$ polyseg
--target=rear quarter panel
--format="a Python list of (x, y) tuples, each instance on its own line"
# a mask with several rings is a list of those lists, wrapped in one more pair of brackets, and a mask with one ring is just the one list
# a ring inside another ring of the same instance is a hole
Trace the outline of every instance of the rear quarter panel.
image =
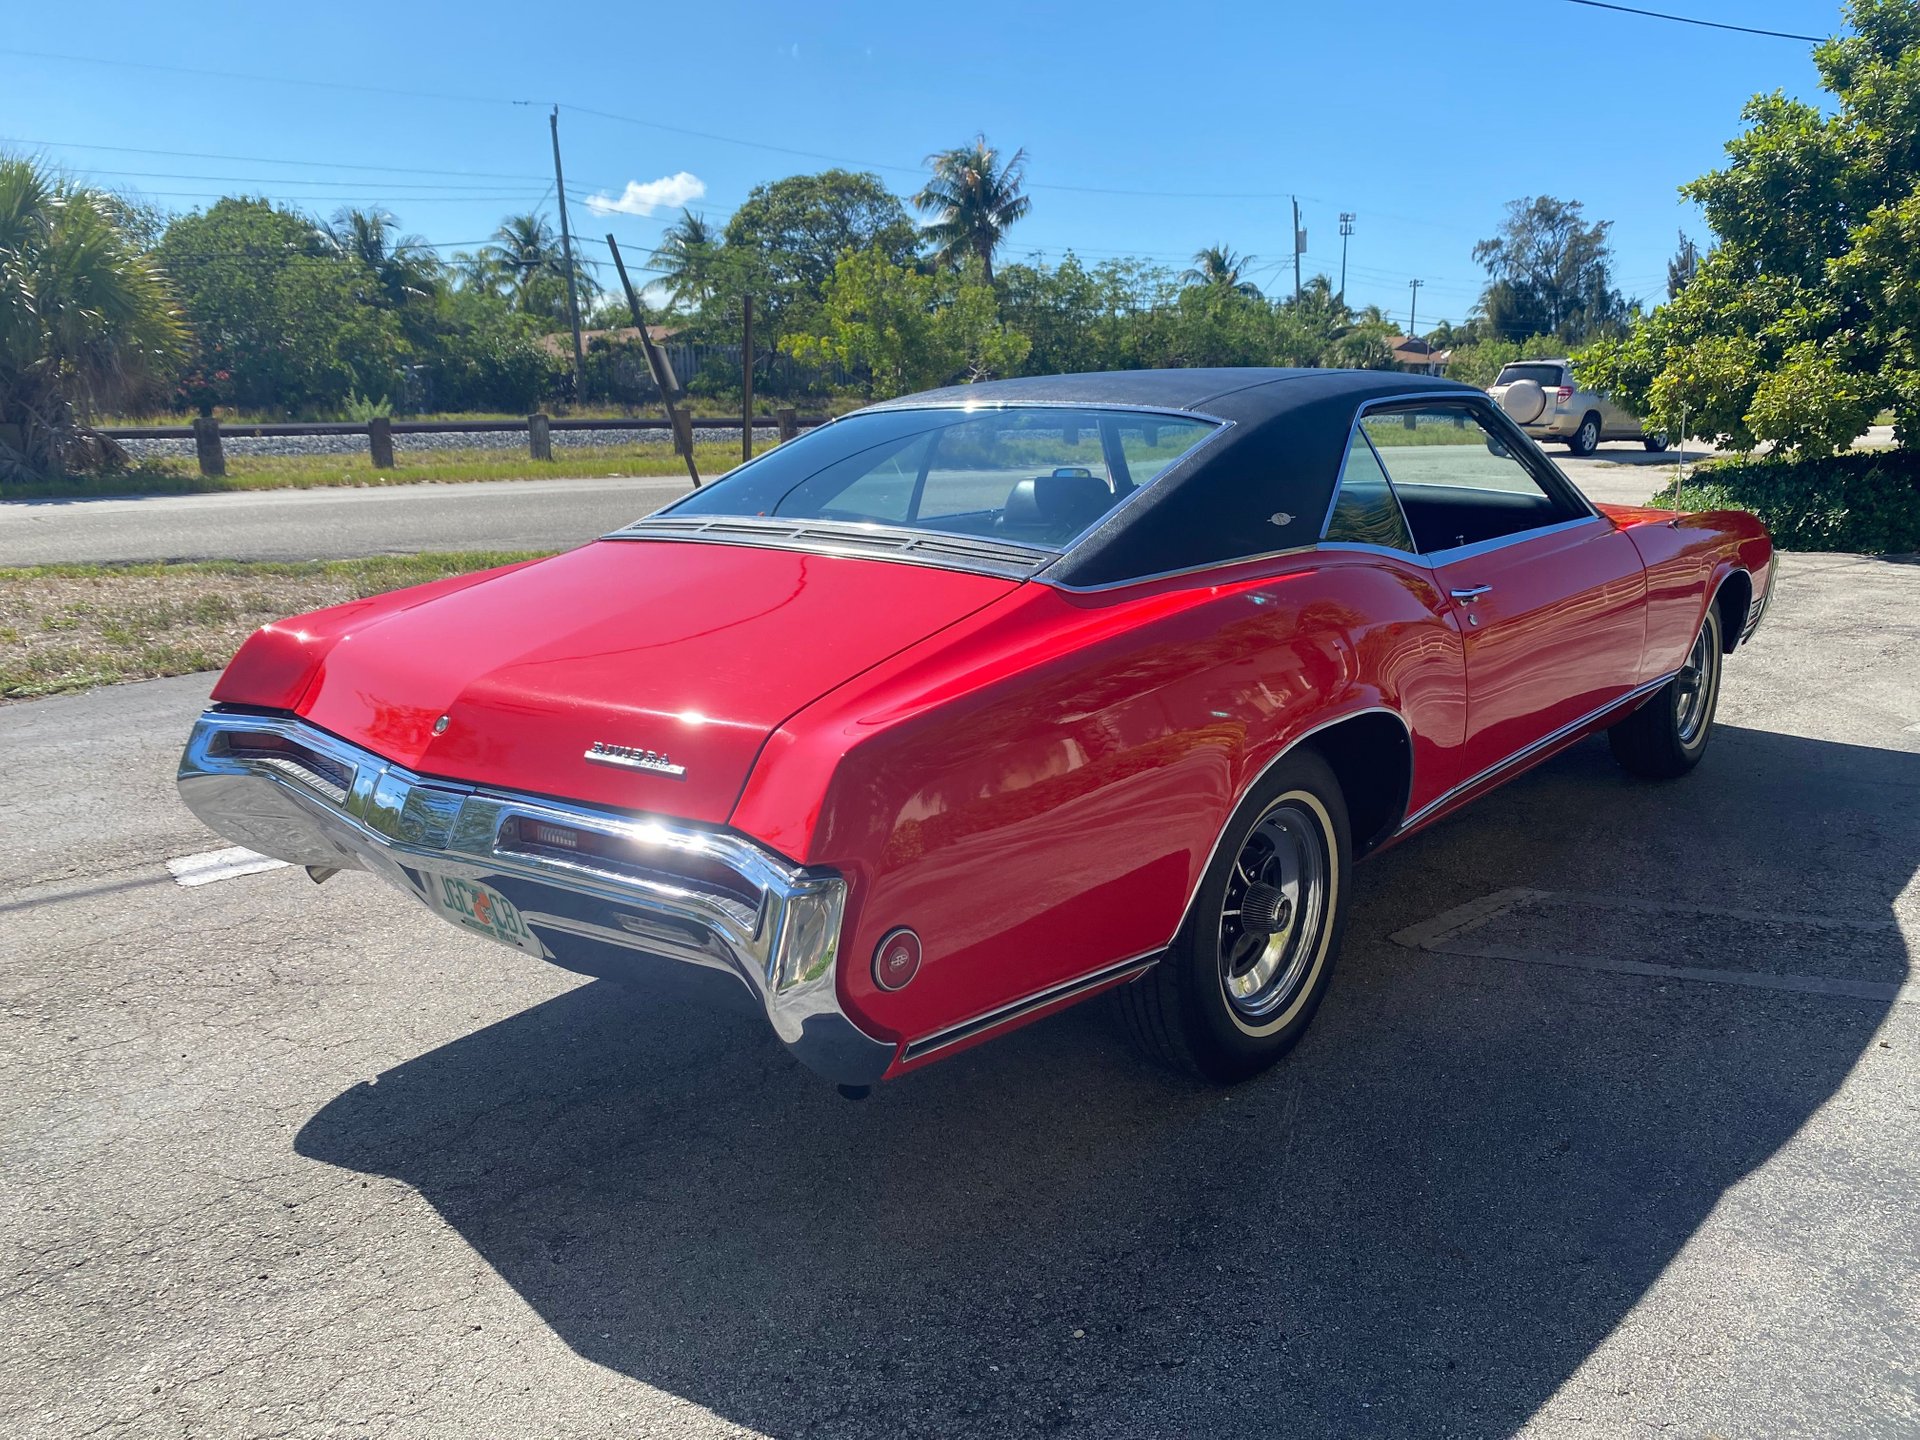
[[(1331, 720), (1381, 706), (1404, 715), (1415, 736), (1415, 805), (1446, 788), (1465, 721), (1459, 631), (1426, 571), (1368, 556), (1322, 555), (1213, 573), (1205, 586), (1162, 583), (1084, 595), (1032, 583), (926, 646), (868, 673), (795, 716), (771, 740), (731, 822), (780, 851), (848, 873), (854, 891), (840, 970), (843, 1004), (874, 1031), (909, 1041), (1169, 942), (1232, 808), (1263, 766), (1295, 737)], [(925, 946), (920, 976), (892, 994), (873, 984), (869, 962), (882, 935), (899, 924), (914, 926)]]

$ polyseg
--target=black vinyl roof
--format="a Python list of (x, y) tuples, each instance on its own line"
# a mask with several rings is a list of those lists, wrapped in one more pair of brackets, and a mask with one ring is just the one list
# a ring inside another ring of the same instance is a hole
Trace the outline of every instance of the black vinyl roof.
[(1400, 372), (1262, 368), (1194, 368), (1031, 377), (948, 387), (904, 397), (868, 408), (876, 410), (941, 406), (1061, 405), (1120, 406), (1190, 412), (1230, 422), (1228, 430), (1116, 510), (1047, 571), (1047, 579), (1078, 587), (1107, 584), (1315, 543), (1337, 481), (1356, 413), (1361, 404), (1400, 397), (1442, 394), (1486, 401), (1483, 392), (1461, 383)]

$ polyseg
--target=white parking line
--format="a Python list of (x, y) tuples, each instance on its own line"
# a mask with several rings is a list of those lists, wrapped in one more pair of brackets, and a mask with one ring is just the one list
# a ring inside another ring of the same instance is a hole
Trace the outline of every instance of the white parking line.
[(190, 887), (286, 867), (287, 862), (271, 858), (242, 847), (232, 847), (220, 850), (170, 859), (165, 863), (179, 886)]

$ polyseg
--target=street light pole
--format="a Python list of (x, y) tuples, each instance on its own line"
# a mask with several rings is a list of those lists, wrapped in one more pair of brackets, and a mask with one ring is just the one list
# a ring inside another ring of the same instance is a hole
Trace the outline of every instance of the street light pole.
[(1345, 282), (1347, 275), (1348, 238), (1353, 234), (1353, 225), (1356, 215), (1352, 212), (1341, 212), (1339, 216), (1339, 233), (1342, 239), (1342, 253), (1339, 298), (1344, 305)]

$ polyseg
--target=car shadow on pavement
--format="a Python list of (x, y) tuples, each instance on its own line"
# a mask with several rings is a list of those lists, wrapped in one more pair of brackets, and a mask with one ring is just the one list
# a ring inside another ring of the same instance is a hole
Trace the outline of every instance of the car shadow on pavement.
[(1640, 443), (1625, 444), (1608, 442), (1585, 457), (1588, 461), (1635, 467), (1673, 465), (1683, 461), (1690, 465), (1715, 457), (1716, 452), (1705, 449), (1683, 451), (1674, 447), (1658, 452), (1646, 450)]
[[(1668, 787), (1628, 781), (1592, 741), (1361, 869), (1341, 977), (1303, 1046), (1265, 1079), (1224, 1092), (1136, 1061), (1093, 1006), (1036, 1026), (848, 1103), (790, 1062), (757, 1021), (597, 981), (394, 1068), (328, 1103), (296, 1137), (300, 1155), (413, 1185), (575, 1352), (759, 1432), (795, 1434), (1505, 1434), (1521, 1426), (1616, 1327), (1729, 1189), (1790, 1139), (1847, 1078), (1889, 1007), (1881, 1002), (1417, 952), (1388, 937), (1463, 901), (1516, 885), (1704, 907), (1676, 927), (1671, 964), (1806, 970), (1826, 961), (1881, 982), (1903, 981), (1909, 959), (1890, 907), (1920, 865), (1920, 806), (1886, 797), (1920, 797), (1920, 755), (1723, 727), (1697, 773)], [(1844, 945), (1719, 912), (1744, 909), (1860, 920)], [(1590, 926), (1560, 943), (1583, 952), (1602, 944)]]

